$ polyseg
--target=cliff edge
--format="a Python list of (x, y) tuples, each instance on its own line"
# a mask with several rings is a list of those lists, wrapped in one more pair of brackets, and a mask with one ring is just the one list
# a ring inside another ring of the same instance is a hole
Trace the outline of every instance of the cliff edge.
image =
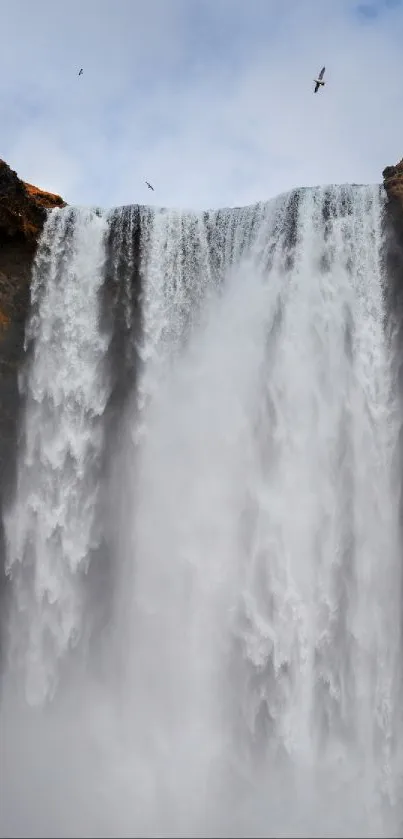
[[(383, 171), (383, 185), (387, 195), (386, 210), (384, 221), (384, 251), (385, 255), (388, 281), (387, 293), (389, 300), (389, 304), (395, 313), (399, 311), (399, 321), (401, 325), (401, 338), (403, 342), (403, 158), (395, 165), (387, 166)], [(403, 386), (403, 365), (400, 375)]]
[[(18, 400), (17, 374), (23, 353), (25, 320), (29, 309), (31, 270), (37, 244), (49, 209), (66, 206), (66, 202), (58, 195), (47, 192), (23, 181), (4, 161), (0, 159), (0, 475), (4, 475), (10, 459), (17, 432), (16, 423)], [(387, 256), (389, 275), (399, 278), (393, 285), (400, 290), (403, 305), (403, 159), (394, 166), (387, 166), (383, 171), (383, 184), (388, 198), (385, 219), (385, 231), (387, 235)]]
[(383, 171), (383, 184), (389, 199), (392, 201), (398, 201), (401, 205), (403, 211), (403, 159), (395, 165), (387, 166)]
[(17, 431), (16, 423), (18, 399), (17, 372), (23, 351), (25, 319), (29, 308), (31, 269), (37, 243), (46, 218), (47, 209), (65, 206), (66, 202), (58, 195), (54, 195), (22, 181), (17, 175), (4, 161), (0, 159), (0, 474), (3, 478), (8, 469)]
[(25, 318), (28, 303), (31, 266), (37, 242), (45, 220), (47, 208), (64, 207), (65, 203), (60, 196), (45, 192), (20, 180), (16, 173), (4, 161), (0, 159), (0, 328), (3, 332), (11, 323)]

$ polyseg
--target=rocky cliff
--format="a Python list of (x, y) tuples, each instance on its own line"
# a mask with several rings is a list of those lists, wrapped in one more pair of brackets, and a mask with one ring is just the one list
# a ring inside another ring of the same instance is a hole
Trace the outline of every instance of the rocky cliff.
[(20, 180), (17, 175), (4, 161), (0, 160), (0, 324), (4, 329), (9, 324), (24, 317), (29, 297), (29, 284), (31, 264), (37, 241), (46, 217), (46, 209), (65, 206), (63, 199), (57, 195), (50, 194)]
[[(29, 301), (29, 287), (32, 262), (38, 238), (42, 230), (48, 209), (66, 206), (66, 202), (58, 195), (46, 192), (19, 179), (17, 175), (4, 161), (0, 160), (0, 341), (3, 343), (16, 326), (24, 323)], [(401, 211), (403, 221), (403, 159), (398, 163), (383, 170), (383, 182), (389, 201), (395, 211)], [(5, 349), (3, 344), (1, 351), (2, 358)]]
[(400, 203), (403, 208), (403, 159), (395, 165), (389, 166), (384, 169), (382, 174), (383, 176), (383, 183), (389, 199)]
[(0, 160), (0, 474), (3, 479), (13, 461), (9, 454), (13, 451), (16, 429), (17, 399), (17, 371), (23, 348), (25, 318), (29, 305), (29, 295), (31, 268), (37, 242), (49, 208), (61, 207), (66, 205), (60, 196), (48, 193), (22, 181), (17, 175), (4, 161)]
[[(399, 323), (399, 330), (401, 334), (400, 343), (403, 348), (403, 158), (398, 164), (386, 167), (383, 171), (383, 185), (387, 195), (386, 211), (384, 221), (384, 237), (386, 268), (388, 280), (387, 295), (389, 299), (389, 304), (396, 316)], [(400, 373), (401, 386), (403, 389), (403, 366)]]
[[(0, 476), (4, 476), (12, 464), (15, 438), (18, 397), (17, 386), (17, 372), (23, 350), (24, 326), (29, 303), (31, 268), (37, 242), (49, 209), (67, 205), (61, 197), (41, 190), (19, 179), (17, 175), (4, 161), (0, 160)], [(395, 165), (386, 167), (383, 172), (383, 184), (388, 197), (385, 227), (387, 246), (388, 276), (394, 278), (392, 284), (394, 289), (393, 296), (401, 298), (403, 307), (403, 159)]]

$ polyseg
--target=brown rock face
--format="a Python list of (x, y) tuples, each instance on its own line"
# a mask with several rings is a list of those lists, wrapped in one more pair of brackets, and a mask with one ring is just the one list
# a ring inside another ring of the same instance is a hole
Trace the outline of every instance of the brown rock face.
[(17, 175), (4, 161), (0, 160), (0, 327), (3, 331), (11, 321), (19, 320), (21, 315), (25, 317), (31, 265), (37, 242), (45, 220), (47, 208), (62, 207), (66, 205), (60, 196), (44, 192), (35, 187), (20, 180)]
[(17, 380), (17, 373), (23, 349), (25, 320), (29, 306), (31, 267), (38, 239), (45, 221), (47, 208), (64, 207), (65, 203), (60, 196), (47, 193), (19, 179), (17, 175), (4, 161), (0, 160), (0, 477), (4, 478), (11, 460), (9, 456), (15, 440), (18, 397)]
[(384, 169), (382, 174), (384, 186), (390, 200), (396, 199), (400, 201), (403, 207), (403, 158), (400, 162), (393, 166), (389, 166)]
[[(395, 312), (399, 311), (401, 318), (403, 314), (403, 159), (395, 165), (386, 167), (383, 171), (383, 184), (387, 195), (386, 210), (384, 223), (385, 247), (388, 281), (388, 293), (392, 301), (392, 307)], [(402, 369), (402, 383), (403, 381), (403, 367)]]

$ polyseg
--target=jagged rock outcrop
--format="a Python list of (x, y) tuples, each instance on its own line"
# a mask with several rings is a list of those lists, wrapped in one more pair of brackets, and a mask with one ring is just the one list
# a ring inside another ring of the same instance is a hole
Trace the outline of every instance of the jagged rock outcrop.
[(50, 194), (20, 180), (17, 175), (4, 161), (0, 160), (0, 326), (3, 332), (7, 325), (25, 318), (28, 299), (31, 265), (37, 242), (46, 217), (46, 209), (65, 206), (63, 199), (57, 195)]
[[(403, 324), (403, 159), (395, 165), (387, 166), (383, 171), (383, 185), (387, 195), (386, 210), (384, 221), (384, 248), (388, 280), (387, 295), (389, 304), (400, 324)], [(403, 366), (400, 376), (403, 388)], [(401, 331), (403, 326), (400, 326)]]
[(37, 242), (46, 218), (46, 209), (65, 206), (65, 202), (60, 196), (45, 192), (21, 180), (17, 175), (4, 161), (0, 160), (0, 474), (3, 479), (13, 458), (9, 457), (16, 435), (17, 393), (17, 373), (23, 348), (24, 330), (26, 316), (29, 306), (31, 268)]
[(403, 159), (395, 165), (387, 166), (383, 171), (383, 183), (389, 199), (393, 201), (396, 200), (400, 202), (403, 209)]

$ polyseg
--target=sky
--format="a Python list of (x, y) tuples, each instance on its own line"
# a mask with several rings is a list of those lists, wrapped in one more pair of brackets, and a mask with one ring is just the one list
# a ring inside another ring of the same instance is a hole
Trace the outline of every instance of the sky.
[[(243, 205), (270, 198), (293, 187), (332, 183), (381, 183), (383, 168), (403, 158), (403, 0), (131, 0), (0, 0), (1, 39), (0, 62), (0, 156), (26, 181), (62, 195), (69, 204), (110, 206), (137, 203), (196, 209)], [(326, 87), (313, 95), (313, 79), (324, 64)], [(155, 192), (147, 190), (145, 179), (153, 184)]]

